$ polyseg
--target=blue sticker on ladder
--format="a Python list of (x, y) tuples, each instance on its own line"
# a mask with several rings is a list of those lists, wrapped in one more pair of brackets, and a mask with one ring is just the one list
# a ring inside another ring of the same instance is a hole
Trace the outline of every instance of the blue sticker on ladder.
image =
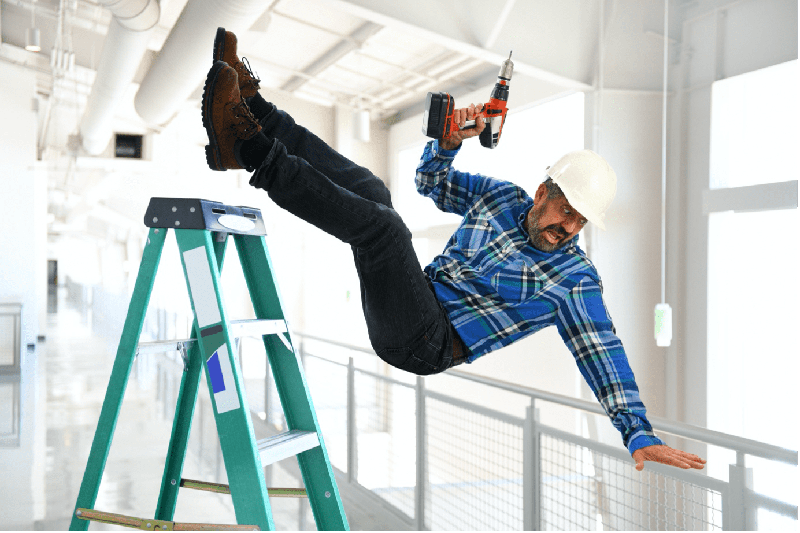
[(212, 386), (213, 393), (221, 392), (225, 390), (225, 384), (223, 375), (220, 364), (218, 351), (214, 353), (207, 361), (207, 367)]
[(219, 414), (238, 409), (241, 407), (234, 370), (233, 364), (235, 363), (230, 356), (226, 344), (221, 344), (206, 361), (206, 366), (209, 379), (211, 383), (212, 394), (217, 412)]

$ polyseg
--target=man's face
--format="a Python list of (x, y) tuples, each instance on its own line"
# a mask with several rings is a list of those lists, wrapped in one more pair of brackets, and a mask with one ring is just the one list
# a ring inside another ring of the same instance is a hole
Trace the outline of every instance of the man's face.
[(554, 251), (562, 246), (571, 239), (583, 228), (587, 221), (582, 215), (573, 209), (565, 197), (553, 198), (547, 198), (547, 192), (545, 184), (541, 184), (537, 190), (534, 200), (534, 206), (529, 211), (525, 225), (533, 246), (541, 251), (550, 252)]

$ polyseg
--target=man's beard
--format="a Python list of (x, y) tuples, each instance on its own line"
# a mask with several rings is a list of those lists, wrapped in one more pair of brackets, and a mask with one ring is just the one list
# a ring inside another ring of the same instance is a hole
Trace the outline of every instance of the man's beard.
[[(536, 249), (546, 252), (552, 252), (564, 245), (567, 235), (560, 226), (553, 224), (547, 226), (543, 228), (539, 227), (540, 216), (546, 205), (546, 200), (540, 207), (532, 206), (530, 215), (526, 220), (526, 229), (529, 235), (531, 243)], [(559, 237), (558, 242), (554, 244), (550, 243), (544, 236), (544, 232), (549, 230), (553, 232)]]

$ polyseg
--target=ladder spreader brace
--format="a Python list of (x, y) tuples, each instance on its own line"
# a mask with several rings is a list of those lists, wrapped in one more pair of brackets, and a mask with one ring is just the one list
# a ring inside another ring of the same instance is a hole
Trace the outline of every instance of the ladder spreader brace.
[[(70, 530), (86, 530), (90, 520), (149, 530), (214, 530), (275, 529), (268, 497), (307, 497), (319, 530), (347, 530), (348, 524), (299, 357), (293, 347), (264, 236), (266, 232), (260, 210), (247, 207), (235, 207), (201, 199), (151, 198), (144, 221), (150, 229), (89, 457), (71, 523)], [(179, 350), (184, 366), (159, 498), (154, 519), (143, 519), (93, 510), (133, 361), (138, 354)], [(165, 239), (168, 230), (174, 228), (195, 319), (190, 339), (138, 343)], [(262, 336), (289, 431), (256, 442), (234, 343), (242, 336)], [(201, 369), (205, 371), (229, 485), (184, 479), (181, 475), (200, 381)], [(180, 487), (232, 495), (237, 525), (182, 523), (172, 521)], [(232, 234), (257, 319), (230, 321), (222, 304), (220, 277), (228, 236)], [(296, 455), (306, 489), (266, 489), (263, 466)]]

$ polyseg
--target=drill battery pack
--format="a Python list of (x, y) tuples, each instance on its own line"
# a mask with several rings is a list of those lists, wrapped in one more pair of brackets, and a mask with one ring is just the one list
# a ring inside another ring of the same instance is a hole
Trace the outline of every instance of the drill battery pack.
[(428, 92), (426, 99), (422, 131), (424, 135), (437, 139), (449, 137), (451, 133), (451, 126), (454, 109), (454, 100), (447, 92)]

